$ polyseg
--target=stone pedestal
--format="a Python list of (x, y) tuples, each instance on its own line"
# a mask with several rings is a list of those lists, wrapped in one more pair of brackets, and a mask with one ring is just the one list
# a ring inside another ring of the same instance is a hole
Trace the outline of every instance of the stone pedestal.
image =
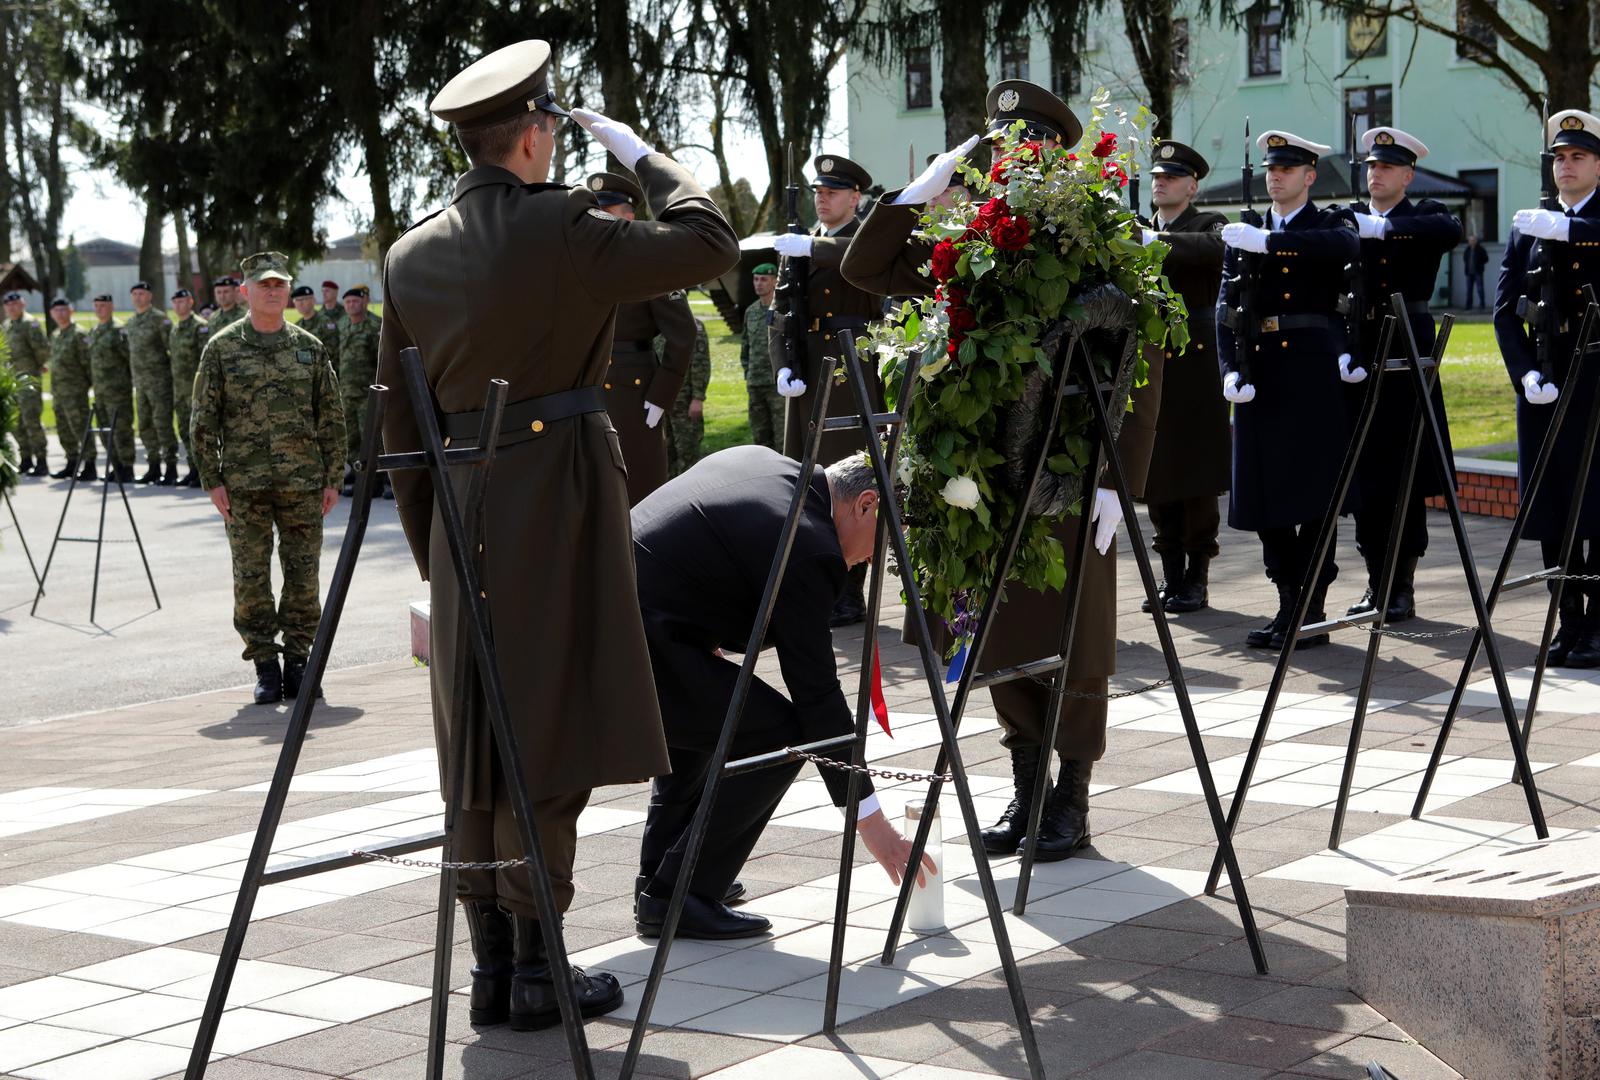
[(411, 652), (414, 660), (426, 666), (430, 664), (430, 600), (412, 602), (409, 609), (410, 643)]
[(1467, 1076), (1563, 1080), (1600, 1077), (1600, 834), (1583, 833), (1552, 841), (1471, 852), (1442, 865), (1410, 873), (1382, 887), (1348, 888), (1347, 956), (1352, 989), (1437, 1056)]

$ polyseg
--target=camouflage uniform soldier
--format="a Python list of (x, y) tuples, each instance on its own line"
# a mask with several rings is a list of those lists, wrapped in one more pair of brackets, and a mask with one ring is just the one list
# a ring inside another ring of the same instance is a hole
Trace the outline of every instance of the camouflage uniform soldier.
[(20, 474), (46, 478), (49, 474), (47, 463), (48, 440), (42, 421), (42, 399), (41, 380), (47, 368), (48, 352), (45, 336), (39, 325), (25, 316), (25, 302), (20, 292), (8, 292), (4, 298), (5, 323), (4, 336), (9, 352), (9, 363), (17, 375), (31, 377), (31, 383), (23, 388), (19, 395), (21, 429), (18, 433), (21, 455)]
[[(52, 394), (59, 438), (67, 459), (64, 469), (50, 475), (57, 479), (69, 478), (78, 470), (85, 432), (90, 425), (89, 393), (92, 382), (92, 371), (87, 336), (72, 323), (72, 305), (63, 298), (58, 298), (50, 305), (50, 314), (58, 328), (50, 340), (49, 366), (52, 373)], [(98, 479), (92, 445), (77, 478), (88, 481)]]
[(708, 336), (702, 320), (695, 319), (695, 344), (688, 377), (680, 389), (669, 418), (667, 445), (669, 477), (676, 476), (691, 467), (700, 459), (704, 433), (704, 404), (711, 373)]
[(117, 418), (114, 433), (102, 436), (108, 456), (107, 479), (125, 483), (133, 480), (135, 450), (133, 433), (134, 405), (133, 383), (128, 342), (123, 328), (115, 324), (112, 319), (113, 301), (109, 293), (94, 297), (93, 306), (98, 323), (88, 334), (94, 395), (94, 410), (101, 425), (110, 425), (114, 412)]
[[(347, 450), (345, 461), (351, 468), (345, 472), (346, 494), (353, 490), (354, 474), (353, 467), (359, 456), (363, 437), (361, 420), (364, 416), (367, 388), (376, 381), (381, 319), (367, 310), (369, 291), (366, 285), (356, 285), (345, 291), (343, 298), (347, 319), (339, 328), (339, 357), (337, 368), (344, 413), (349, 419), (346, 425)], [(386, 498), (394, 497), (385, 477), (381, 479), (379, 493)]]
[[(294, 287), (291, 297), (298, 315), (297, 325), (318, 337), (322, 343), (336, 371), (338, 367), (339, 335), (340, 321), (324, 310), (318, 308), (312, 288), (306, 284)], [(341, 308), (339, 316), (344, 316)]]
[(141, 484), (157, 483), (168, 487), (177, 485), (177, 437), (173, 419), (172, 374), (168, 345), (172, 324), (165, 314), (153, 306), (151, 289), (145, 281), (135, 283), (130, 292), (135, 312), (125, 325), (136, 392), (138, 431), (147, 457), (147, 471), (138, 479)]
[(768, 321), (777, 275), (777, 265), (767, 262), (756, 265), (752, 271), (752, 280), (758, 298), (746, 309), (740, 359), (746, 381), (751, 443), (780, 450), (786, 411), (785, 399), (777, 393), (769, 356)]
[[(324, 280), (321, 284), (321, 291), (322, 303), (319, 311), (326, 319), (334, 324), (336, 329), (348, 321), (348, 316), (340, 298), (337, 283), (331, 280)], [(336, 356), (334, 362), (337, 367)]]
[[(343, 423), (334, 374), (317, 337), (285, 321), (290, 280), (286, 255), (266, 251), (243, 260), (250, 316), (214, 333), (202, 354), (194, 391), (192, 434), (202, 484), (226, 522), (234, 575), (234, 624), (257, 671), (256, 703), (271, 703), (297, 695), (320, 613), (318, 575), (323, 517), (335, 502), (344, 442)], [(281, 596), (275, 605), (269, 576), (275, 526), (283, 581)], [(280, 630), (285, 664), (279, 669)]]
[(177, 320), (172, 329), (169, 340), (175, 417), (189, 470), (178, 486), (198, 488), (200, 484), (191, 430), (192, 392), (201, 353), (209, 338), (209, 325), (205, 319), (194, 313), (194, 299), (190, 290), (180, 288), (172, 294), (173, 313)]
[(213, 298), (217, 307), (207, 321), (213, 335), (232, 323), (244, 317), (247, 313), (244, 305), (238, 303), (238, 283), (230, 276), (225, 276), (213, 282)]

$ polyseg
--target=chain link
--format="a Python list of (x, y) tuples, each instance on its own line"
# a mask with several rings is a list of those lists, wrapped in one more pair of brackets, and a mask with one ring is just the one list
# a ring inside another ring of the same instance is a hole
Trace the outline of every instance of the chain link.
[(1540, 580), (1549, 581), (1592, 582), (1600, 582), (1600, 574), (1579, 575), (1559, 574), (1545, 575)]
[(355, 850), (350, 854), (360, 858), (409, 867), (425, 869), (480, 870), (492, 871), (509, 869), (525, 864), (532, 868), (532, 857), (528, 856), (505, 860), (472, 862), (468, 861), (451, 862), (447, 861), (435, 861), (388, 855), (383, 853)]
[(1379, 628), (1374, 626), (1369, 628), (1369, 633), (1406, 639), (1419, 640), (1447, 638), (1471, 632), (1477, 628), (1473, 626), (1463, 626), (1444, 631), (1428, 632), (1410, 632), (1391, 629), (1387, 627)]
[[(1173, 680), (1167, 678), (1128, 690), (1103, 693), (1077, 690), (1064, 687), (1062, 693), (1064, 697), (1083, 700), (1108, 701), (1137, 696), (1171, 685)], [(1029, 673), (1026, 678), (1036, 685), (1049, 690), (1053, 685), (1053, 679)]]
[(846, 772), (855, 772), (865, 776), (888, 780), (922, 783), (927, 783), (935, 781), (951, 782), (953, 778), (950, 773), (937, 774), (908, 772), (874, 768), (836, 760), (792, 747), (785, 747), (784, 750), (791, 756), (809, 761), (821, 768), (830, 768)]

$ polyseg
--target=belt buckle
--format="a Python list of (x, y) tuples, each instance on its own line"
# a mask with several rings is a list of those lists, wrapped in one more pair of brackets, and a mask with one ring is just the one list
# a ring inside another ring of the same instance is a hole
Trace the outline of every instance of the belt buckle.
[(1261, 332), (1268, 333), (1274, 333), (1279, 331), (1279, 318), (1275, 316), (1265, 318), (1261, 321), (1260, 328)]

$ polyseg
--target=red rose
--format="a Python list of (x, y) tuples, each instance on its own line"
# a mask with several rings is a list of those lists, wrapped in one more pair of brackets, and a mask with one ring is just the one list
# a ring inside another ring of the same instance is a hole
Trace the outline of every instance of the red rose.
[(994, 164), (991, 170), (990, 177), (991, 181), (998, 183), (1004, 183), (1006, 180), (1006, 169), (1011, 160), (1010, 158), (1003, 158)]
[(1035, 160), (1042, 160), (1043, 152), (1043, 147), (1041, 142), (1037, 141), (1029, 141), (1022, 143), (1018, 150), (1031, 152)]
[(1098, 142), (1091, 152), (1096, 158), (1106, 158), (1116, 152), (1116, 137), (1114, 133), (1103, 131)]
[(947, 356), (951, 362), (956, 362), (959, 358), (960, 340), (952, 338), (947, 345)]
[(971, 231), (980, 234), (987, 234), (998, 220), (1005, 216), (1009, 211), (1006, 203), (1003, 198), (991, 198), (979, 210), (970, 224)]
[(931, 254), (931, 268), (933, 278), (939, 282), (945, 282), (954, 276), (959, 256), (953, 244), (948, 240), (941, 240), (935, 246)]
[(971, 308), (964, 306), (951, 306), (947, 311), (951, 337), (963, 337), (978, 326), (976, 317)]
[(968, 297), (968, 292), (964, 289), (953, 285), (946, 288), (944, 296), (952, 306), (958, 306), (966, 304)]
[(1128, 182), (1128, 177), (1122, 168), (1116, 162), (1107, 162), (1102, 166), (1101, 179), (1115, 178), (1119, 182), (1119, 187), (1126, 186)]
[(1008, 251), (1017, 251), (1026, 246), (1030, 236), (1030, 224), (1025, 216), (1006, 216), (997, 222), (992, 229), (990, 237), (996, 248)]

